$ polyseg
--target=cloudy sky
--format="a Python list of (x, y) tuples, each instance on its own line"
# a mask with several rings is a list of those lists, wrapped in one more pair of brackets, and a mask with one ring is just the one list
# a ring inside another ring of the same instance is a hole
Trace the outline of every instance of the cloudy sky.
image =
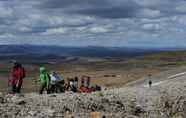
[(54, 45), (77, 46), (85, 46), (89, 45), (104, 46), (128, 46), (135, 47), (133, 46), (144, 47), (186, 47), (186, 0), (0, 0), (0, 44), (33, 44)]

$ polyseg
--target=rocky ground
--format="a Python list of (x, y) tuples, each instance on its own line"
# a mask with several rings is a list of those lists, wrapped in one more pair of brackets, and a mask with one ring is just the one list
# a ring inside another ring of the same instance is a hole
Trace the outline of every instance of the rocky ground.
[[(36, 93), (25, 94), (23, 95), (13, 95), (15, 96), (2, 94), (0, 96), (0, 114), (1, 118), (64, 118), (62, 117), (69, 118), (90, 118), (88, 117), (96, 118), (157, 118), (186, 118), (186, 79), (180, 79), (179, 81), (175, 79), (157, 86), (152, 86), (151, 88), (147, 87), (138, 86), (134, 87), (125, 87), (123, 88), (106, 90), (101, 92), (97, 92), (90, 94), (67, 93), (61, 94), (40, 95)], [(96, 117), (94, 115), (100, 116)]]

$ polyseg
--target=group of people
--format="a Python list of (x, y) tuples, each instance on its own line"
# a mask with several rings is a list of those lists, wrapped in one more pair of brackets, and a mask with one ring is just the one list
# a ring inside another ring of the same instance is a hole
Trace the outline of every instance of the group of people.
[(101, 87), (97, 85), (91, 85), (91, 78), (88, 76), (82, 76), (80, 79), (81, 80), (79, 83), (79, 78), (78, 77), (70, 78), (67, 79), (67, 90), (69, 91), (76, 92), (85, 93), (89, 93), (97, 91), (101, 91)]
[[(94, 86), (90, 85), (90, 78), (89, 76), (85, 76), (81, 77), (81, 82), (79, 82), (79, 78), (77, 77), (71, 78), (67, 78), (65, 83), (65, 79), (58, 74), (58, 73), (54, 71), (49, 74), (44, 66), (41, 66), (39, 70), (40, 72), (39, 77), (36, 82), (39, 83), (39, 93), (42, 94), (43, 94), (44, 90), (46, 90), (47, 94), (52, 93), (56, 93), (68, 91), (84, 93), (88, 93), (101, 90), (101, 87), (97, 85)], [(20, 93), (23, 81), (26, 75), (25, 73), (26, 73), (24, 68), (20, 63), (16, 62), (15, 61), (13, 68), (11, 72), (11, 79), (9, 79), (8, 83), (9, 87), (11, 84), (11, 91), (13, 94), (16, 93)]]

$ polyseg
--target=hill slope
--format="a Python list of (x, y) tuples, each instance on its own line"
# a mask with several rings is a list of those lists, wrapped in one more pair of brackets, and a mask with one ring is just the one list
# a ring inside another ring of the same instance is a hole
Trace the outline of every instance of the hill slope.
[(0, 54), (4, 56), (19, 55), (31, 55), (29, 54), (36, 55), (49, 55), (54, 54), (52, 55), (67, 56), (71, 56), (90, 57), (127, 57), (141, 55), (146, 53), (157, 52), (164, 50), (171, 50), (169, 49), (151, 49), (137, 48), (119, 47), (100, 47), (96, 46), (78, 47), (69, 47), (53, 46), (35, 45), (0, 45)]
[(128, 118), (186, 118), (186, 86), (186, 79), (182, 79), (178, 81), (174, 80), (170, 80), (169, 82), (150, 88), (135, 86), (137, 87), (128, 87), (117, 89), (106, 90), (101, 92), (89, 94), (85, 94), (67, 93), (63, 94), (43, 95), (38, 95), (33, 93), (22, 96), (17, 96), (1, 95), (0, 100), (0, 116), (8, 118), (16, 117), (23, 118), (43, 118), (41, 117), (50, 118), (54, 118), (63, 117), (67, 114), (76, 118), (86, 118), (90, 117), (90, 113), (97, 111), (100, 116), (106, 116), (106, 118), (123, 118), (121, 117)]

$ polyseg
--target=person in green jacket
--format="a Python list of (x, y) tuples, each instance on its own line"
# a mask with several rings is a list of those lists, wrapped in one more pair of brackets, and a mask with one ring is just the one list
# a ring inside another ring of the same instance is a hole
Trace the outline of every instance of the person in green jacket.
[(50, 77), (48, 73), (47, 72), (45, 67), (40, 67), (40, 73), (39, 78), (40, 86), (39, 93), (42, 94), (44, 90), (45, 88), (48, 94), (49, 93), (49, 89)]

